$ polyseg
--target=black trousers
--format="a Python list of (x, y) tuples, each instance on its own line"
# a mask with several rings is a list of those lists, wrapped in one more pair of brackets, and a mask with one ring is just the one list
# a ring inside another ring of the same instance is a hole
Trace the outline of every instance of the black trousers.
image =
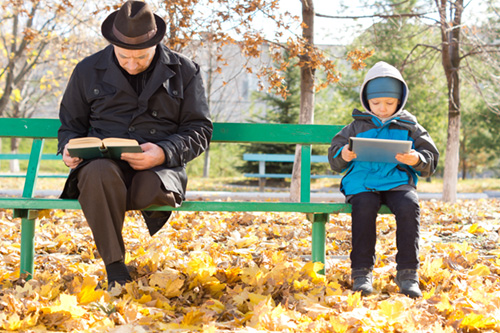
[(418, 269), (419, 263), (420, 213), (418, 198), (416, 191), (406, 191), (363, 192), (352, 196), (349, 201), (352, 205), (352, 250), (350, 254), (351, 264), (351, 269), (357, 269), (364, 268), (373, 269), (376, 258), (375, 252), (376, 240), (376, 223), (377, 213), (382, 204), (386, 204), (391, 210), (395, 216), (396, 222), (396, 239), (397, 253), (396, 258), (397, 270), (408, 269)]
[(125, 249), (122, 232), (125, 214), (126, 210), (141, 210), (154, 204), (175, 206), (175, 197), (172, 192), (166, 191), (160, 179), (156, 173), (150, 170), (140, 171), (135, 171), (126, 163), (121, 161), (117, 162), (110, 159), (96, 159), (81, 168), (78, 173), (78, 188), (80, 192), (78, 199), (88, 224), (92, 231), (97, 249), (105, 264), (123, 260), (125, 256)]

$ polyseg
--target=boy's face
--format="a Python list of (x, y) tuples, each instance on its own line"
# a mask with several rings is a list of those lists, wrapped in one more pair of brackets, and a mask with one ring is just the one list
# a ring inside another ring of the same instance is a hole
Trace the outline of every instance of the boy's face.
[(395, 113), (398, 108), (399, 103), (399, 99), (390, 97), (382, 97), (378, 98), (375, 98), (368, 100), (369, 105), (372, 112), (376, 115), (381, 118), (387, 118), (391, 116)]

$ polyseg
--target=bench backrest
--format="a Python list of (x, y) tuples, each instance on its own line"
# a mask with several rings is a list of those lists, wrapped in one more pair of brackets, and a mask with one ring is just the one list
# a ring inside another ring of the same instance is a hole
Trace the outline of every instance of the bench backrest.
[[(212, 142), (245, 143), (280, 144), (302, 144), (301, 165), (306, 167), (301, 167), (301, 202), (310, 202), (310, 177), (311, 155), (311, 144), (330, 144), (332, 138), (344, 126), (338, 125), (315, 125), (293, 124), (229, 123), (214, 123)], [(34, 138), (29, 160), (23, 195), (23, 197), (32, 197), (35, 187), (40, 162), (42, 155), (44, 139), (50, 139), (57, 138), (57, 133), (60, 126), (59, 119), (9, 118), (0, 118), (0, 137)]]

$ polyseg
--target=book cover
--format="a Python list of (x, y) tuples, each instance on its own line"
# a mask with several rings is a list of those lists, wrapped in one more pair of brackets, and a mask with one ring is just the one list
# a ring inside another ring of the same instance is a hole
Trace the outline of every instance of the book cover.
[(70, 156), (75, 157), (79, 157), (83, 159), (103, 158), (120, 159), (122, 152), (127, 152), (137, 153), (143, 151), (137, 141), (133, 139), (111, 138), (100, 139), (95, 137), (84, 137), (82, 138), (76, 138), (69, 140), (67, 147)]
[(380, 162), (385, 163), (393, 163), (400, 164), (395, 158), (395, 155), (399, 153), (408, 153), (411, 149), (412, 143), (411, 141), (399, 140), (381, 139), (369, 138), (351, 137), (349, 140), (349, 149), (357, 154), (355, 161)]

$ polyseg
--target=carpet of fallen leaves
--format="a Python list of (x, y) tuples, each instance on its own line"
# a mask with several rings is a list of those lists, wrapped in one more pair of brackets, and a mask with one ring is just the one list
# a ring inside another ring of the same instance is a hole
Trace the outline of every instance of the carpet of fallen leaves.
[(395, 221), (391, 215), (378, 216), (377, 264), (374, 273), (376, 294), (365, 298), (351, 291), (349, 260), (350, 236), (350, 216), (346, 214), (333, 215), (327, 227), (328, 234), (326, 275), (318, 274), (322, 264), (310, 263), (311, 225), (304, 214), (282, 213), (176, 213), (157, 235), (150, 237), (139, 212), (127, 213), (124, 234), (128, 251), (127, 263), (135, 280), (122, 288), (118, 287), (108, 292), (102, 262), (98, 257), (90, 231), (80, 211), (46, 211), (37, 222), (35, 272), (33, 279), (26, 281), (19, 277), (20, 237), (20, 220), (12, 218), (12, 211), (0, 210), (0, 329), (7, 331), (36, 332), (244, 332), (270, 331), (275, 332), (500, 332), (500, 200), (464, 200), (453, 205), (431, 200), (422, 202), (422, 228), (420, 283), (425, 297), (414, 300), (399, 294), (395, 282)]

